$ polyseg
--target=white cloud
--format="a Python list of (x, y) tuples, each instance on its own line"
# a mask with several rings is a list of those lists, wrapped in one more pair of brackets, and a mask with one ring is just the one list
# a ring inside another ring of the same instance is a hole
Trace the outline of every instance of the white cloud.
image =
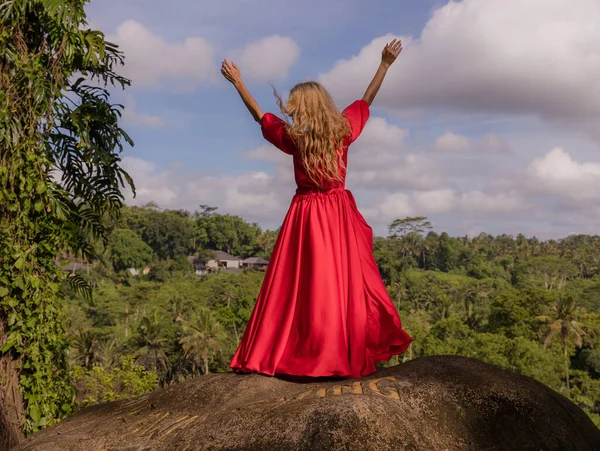
[(214, 59), (214, 49), (212, 44), (207, 40), (200, 37), (191, 37), (179, 42), (168, 42), (135, 20), (129, 20), (124, 22), (118, 27), (116, 35), (107, 37), (107, 39), (118, 44), (125, 55), (125, 66), (119, 71), (125, 76), (131, 78), (133, 86), (137, 87), (166, 89), (171, 91), (192, 90), (216, 79), (217, 69)]
[(555, 148), (544, 156), (531, 162), (527, 169), (528, 174), (533, 178), (531, 190), (538, 193), (545, 193), (562, 196), (578, 201), (593, 200), (600, 201), (600, 162), (589, 162), (581, 163), (574, 160), (571, 155), (561, 148)]
[(409, 216), (437, 216), (450, 214), (454, 215), (465, 215), (482, 218), (499, 213), (507, 214), (522, 211), (530, 208), (530, 204), (515, 191), (492, 194), (488, 194), (478, 190), (471, 190), (463, 192), (448, 188), (434, 190), (393, 193), (382, 198), (375, 207), (364, 214), (374, 221), (388, 223), (392, 220)]
[(489, 154), (503, 154), (512, 153), (512, 151), (507, 143), (502, 140), (501, 138), (494, 134), (491, 133), (484, 136), (482, 140), (474, 145), (474, 150)]
[(394, 193), (383, 198), (376, 207), (365, 210), (363, 210), (363, 215), (370, 220), (390, 222), (391, 221), (398, 218), (410, 217), (415, 215), (415, 209), (412, 201), (410, 195), (403, 193)]
[(471, 142), (467, 137), (460, 135), (455, 134), (451, 132), (447, 132), (437, 138), (435, 142), (435, 147), (437, 150), (455, 152), (465, 152), (471, 150)]
[(152, 128), (159, 128), (164, 126), (164, 118), (160, 116), (139, 114), (136, 108), (136, 102), (132, 96), (128, 96), (124, 106), (123, 116), (122, 116), (124, 123), (134, 126), (144, 126)]
[(452, 209), (455, 202), (455, 194), (453, 190), (445, 188), (442, 189), (418, 192), (414, 192), (411, 197), (413, 202), (417, 208), (430, 213), (442, 213), (450, 211)]
[[(585, 117), (591, 127), (590, 116), (600, 117), (600, 26), (600, 3), (596, 0), (579, 0), (575, 2), (560, 0), (465, 0), (449, 3), (435, 10), (418, 40), (403, 36), (405, 49), (389, 74), (376, 101), (378, 105), (399, 109), (442, 107), (454, 110), (530, 114), (552, 119), (575, 121)], [(329, 72), (321, 75), (320, 80), (338, 97), (349, 101), (357, 92), (365, 89), (378, 63), (383, 45), (394, 36), (389, 35), (375, 39), (352, 58), (338, 61)]]
[(300, 50), (298, 46), (291, 37), (283, 37), (276, 34), (248, 44), (243, 49), (233, 51), (233, 60), (239, 68), (243, 76), (249, 80), (257, 82), (279, 81), (287, 78), (290, 69), (300, 55)]
[(273, 163), (277, 163), (282, 164), (291, 162), (291, 157), (275, 147), (270, 144), (266, 144), (258, 147), (246, 153), (246, 157), (250, 159), (266, 161)]
[(136, 196), (135, 201), (132, 194), (129, 190), (126, 196), (128, 203), (135, 205), (142, 205), (152, 201), (161, 206), (167, 206), (171, 205), (179, 199), (181, 192), (180, 186), (172, 179), (171, 174), (167, 171), (159, 172), (155, 163), (132, 157), (124, 157), (122, 161), (122, 166), (133, 178), (136, 189)]
[(478, 190), (473, 190), (461, 194), (459, 199), (460, 209), (466, 213), (506, 213), (522, 211), (529, 209), (533, 205), (515, 190), (507, 192), (502, 192), (495, 194), (487, 194)]
[(483, 155), (498, 154), (506, 154), (511, 153), (509, 146), (495, 134), (486, 134), (481, 140), (473, 141), (466, 136), (456, 134), (452, 132), (446, 132), (438, 137), (433, 145), (435, 149), (443, 152), (466, 153), (474, 153)]
[(382, 188), (394, 190), (401, 189), (428, 189), (438, 186), (441, 182), (441, 172), (433, 160), (425, 156), (408, 153), (404, 153), (405, 141), (408, 135), (407, 131), (396, 126), (379, 117), (372, 117), (368, 122), (361, 136), (349, 149), (348, 160), (348, 184), (354, 186), (372, 188)]
[[(106, 38), (118, 44), (126, 57), (125, 66), (119, 70), (125, 76), (131, 78), (134, 87), (175, 91), (190, 91), (215, 82), (218, 78), (218, 68), (215, 61), (215, 48), (209, 40), (201, 37), (191, 37), (175, 42), (169, 42), (135, 20), (128, 20), (120, 24), (115, 35)], [(272, 35), (248, 44), (243, 48), (232, 51), (232, 57), (247, 80), (256, 82), (281, 81), (287, 77), (290, 69), (300, 56), (300, 49), (291, 37)]]
[(188, 172), (180, 164), (173, 164), (163, 170), (153, 163), (135, 157), (124, 157), (123, 166), (133, 178), (136, 186), (136, 198), (128, 191), (126, 198), (128, 205), (141, 205), (154, 201), (162, 208), (174, 209), (183, 208), (193, 212), (202, 204), (217, 206), (220, 212), (240, 215), (250, 221), (256, 221), (273, 227), (277, 227), (294, 192), (293, 181), (286, 177), (282, 179), (276, 174), (272, 175), (259, 171), (251, 171), (236, 175), (227, 174), (217, 175), (205, 175)]

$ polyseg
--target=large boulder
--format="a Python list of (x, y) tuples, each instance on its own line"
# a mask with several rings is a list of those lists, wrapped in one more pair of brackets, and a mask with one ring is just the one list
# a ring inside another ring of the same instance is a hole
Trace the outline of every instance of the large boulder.
[(581, 410), (566, 398), (538, 382), (472, 359), (450, 356), (420, 358), (358, 380), (319, 382), (288, 381), (259, 375), (216, 374), (201, 377), (131, 400), (92, 407), (65, 421), (30, 438), (15, 449), (57, 451), (102, 450), (348, 450), (600, 450), (600, 431)]

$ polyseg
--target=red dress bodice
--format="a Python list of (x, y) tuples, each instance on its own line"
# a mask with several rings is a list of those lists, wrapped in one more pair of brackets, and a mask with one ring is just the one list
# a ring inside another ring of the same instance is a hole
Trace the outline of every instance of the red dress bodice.
[(351, 133), (344, 141), (342, 152), (343, 167), (340, 168), (344, 182), (335, 181), (328, 181), (323, 184), (323, 188), (319, 188), (309, 177), (303, 164), (296, 144), (289, 136), (286, 131), (286, 123), (278, 117), (270, 113), (265, 113), (261, 121), (261, 127), (264, 138), (285, 153), (293, 156), (295, 180), (297, 185), (296, 193), (300, 194), (315, 191), (326, 191), (335, 188), (344, 188), (345, 182), (347, 163), (348, 149), (349, 145), (357, 139), (363, 130), (370, 114), (367, 102), (363, 100), (358, 100), (354, 102), (343, 111), (344, 116), (348, 119), (351, 129)]

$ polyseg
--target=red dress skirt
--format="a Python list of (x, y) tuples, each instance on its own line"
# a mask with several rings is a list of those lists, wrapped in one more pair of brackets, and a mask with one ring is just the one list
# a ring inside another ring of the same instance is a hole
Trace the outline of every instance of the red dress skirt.
[[(375, 372), (375, 364), (405, 351), (412, 339), (402, 328), (400, 317), (385, 288), (372, 253), (373, 231), (358, 210), (352, 194), (338, 183), (320, 191), (308, 177), (296, 155), (296, 148), (285, 132), (285, 122), (267, 112), (261, 122), (264, 137), (278, 148), (294, 157), (295, 176), (298, 188), (279, 233), (256, 304), (239, 346), (230, 365), (234, 371), (314, 377), (361, 377)], [(361, 100), (353, 103), (344, 112), (351, 125), (352, 133), (344, 147), (343, 158), (346, 164), (348, 147), (360, 134), (369, 116), (368, 104)]]

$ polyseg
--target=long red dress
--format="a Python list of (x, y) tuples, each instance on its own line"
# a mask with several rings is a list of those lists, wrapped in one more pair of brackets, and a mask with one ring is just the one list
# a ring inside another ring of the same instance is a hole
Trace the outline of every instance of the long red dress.
[[(264, 138), (284, 152), (293, 156), (296, 183), (298, 187), (278, 236), (256, 304), (239, 346), (229, 366), (238, 372), (254, 372), (270, 375), (286, 375), (316, 377), (363, 377), (375, 371), (375, 364), (405, 351), (412, 339), (402, 328), (400, 317), (385, 288), (372, 253), (373, 232), (359, 212), (351, 192), (344, 189), (344, 183), (334, 182), (320, 191), (307, 175), (295, 146), (285, 130), (285, 122), (267, 112), (260, 121)], [(369, 117), (369, 105), (360, 99), (343, 111), (351, 126), (351, 134), (344, 143), (343, 160), (346, 167), (348, 147), (361, 133)]]

